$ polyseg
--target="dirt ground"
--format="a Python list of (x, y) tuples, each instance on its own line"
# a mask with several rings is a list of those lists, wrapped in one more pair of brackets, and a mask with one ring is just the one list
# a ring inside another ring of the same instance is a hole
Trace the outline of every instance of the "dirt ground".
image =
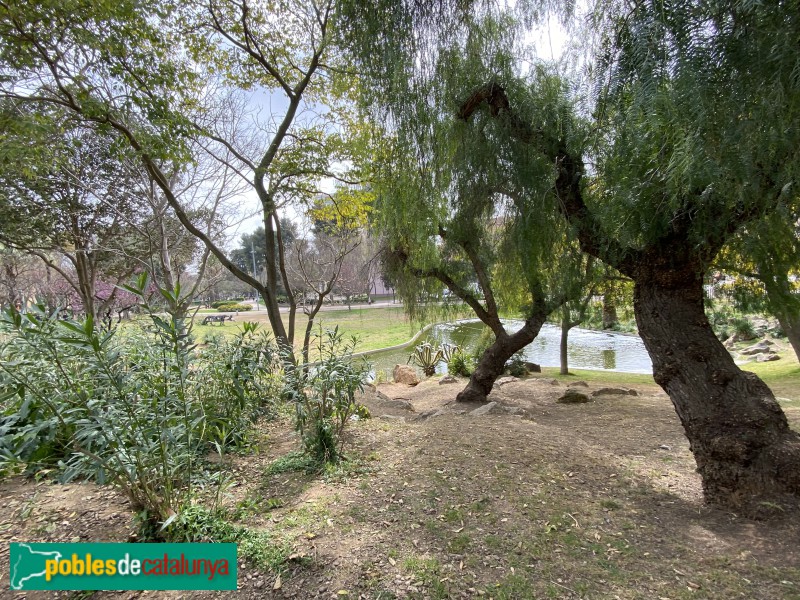
[[(262, 449), (255, 455), (233, 457), (230, 469), (237, 484), (227, 492), (226, 502), (242, 523), (272, 531), (277, 542), (291, 545), (291, 556), (280, 576), (240, 564), (238, 593), (99, 592), (95, 598), (197, 598), (201, 597), (386, 599), (397, 598), (590, 598), (629, 599), (740, 598), (771, 599), (800, 598), (800, 524), (792, 509), (760, 522), (704, 505), (690, 450), (668, 398), (656, 385), (625, 386), (638, 394), (602, 393), (586, 404), (557, 404), (567, 385), (540, 377), (498, 385), (489, 399), (498, 403), (488, 415), (470, 415), (476, 407), (452, 402), (464, 383), (440, 385), (434, 378), (414, 387), (392, 384), (367, 391), (364, 400), (374, 417), (351, 427), (345, 468), (325, 476), (296, 471), (266, 474), (267, 465), (298, 447), (288, 419), (264, 425)], [(116, 491), (91, 484), (59, 485), (16, 478), (0, 483), (0, 587), (3, 597), (55, 597), (8, 592), (8, 541), (128, 541), (134, 525), (126, 502)], [(800, 410), (792, 401), (783, 407), (797, 428)], [(591, 396), (605, 385), (569, 385)]]

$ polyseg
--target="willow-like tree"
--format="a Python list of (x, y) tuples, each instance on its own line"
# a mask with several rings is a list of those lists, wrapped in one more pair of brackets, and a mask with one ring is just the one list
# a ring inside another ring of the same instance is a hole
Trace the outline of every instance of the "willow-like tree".
[(776, 317), (796, 356), (800, 359), (800, 272), (800, 219), (797, 209), (784, 205), (762, 219), (748, 225), (724, 248), (716, 263), (718, 267), (738, 277), (731, 290), (734, 301), (742, 308), (764, 310)]
[[(800, 436), (793, 432), (769, 388), (756, 375), (740, 370), (714, 335), (704, 311), (703, 278), (721, 247), (742, 225), (759, 217), (795, 191), (800, 143), (800, 43), (800, 14), (794, 3), (700, 2), (690, 0), (668, 3), (599, 2), (591, 25), (600, 32), (597, 45), (585, 37), (592, 82), (594, 145), (576, 151), (566, 135), (548, 128), (529, 101), (514, 96), (515, 81), (497, 76), (469, 91), (456, 82), (447, 88), (455, 112), (468, 121), (492, 116), (513, 136), (547, 156), (556, 172), (557, 208), (574, 229), (584, 251), (603, 260), (634, 281), (634, 308), (639, 330), (653, 362), (655, 379), (669, 394), (691, 444), (708, 500), (730, 506), (800, 495)], [(471, 36), (477, 19), (466, 11), (464, 2), (425, 4), (410, 2), (376, 11), (372, 1), (371, 11), (393, 21), (379, 32), (367, 25), (353, 31), (354, 48), (389, 100), (395, 115), (413, 128), (415, 94), (430, 95), (429, 82), (442, 74), (430, 67), (449, 51), (453, 40)], [(461, 58), (475, 63), (486, 62), (486, 56), (466, 51)], [(513, 164), (521, 172), (532, 167), (522, 154)], [(524, 54), (515, 53), (520, 75), (524, 75)], [(540, 8), (539, 3), (517, 3), (516, 10)], [(374, 25), (357, 2), (352, 11)], [(481, 4), (478, 15), (503, 10)], [(587, 175), (585, 160), (595, 163)], [(394, 69), (384, 69), (388, 57)]]
[[(483, 100), (481, 82), (501, 73), (512, 79), (509, 57), (495, 54), (493, 49), (506, 44), (504, 29), (490, 19), (464, 40), (454, 40), (435, 65), (438, 75), (431, 80), (429, 93), (412, 101), (415, 123), (413, 128), (397, 127), (384, 130), (384, 143), (391, 149), (383, 154), (376, 183), (378, 194), (376, 223), (384, 243), (384, 266), (406, 305), (413, 313), (432, 282), (446, 287), (494, 333), (494, 341), (481, 356), (466, 388), (459, 393), (456, 400), (485, 402), (498, 376), (502, 374), (508, 359), (535, 339), (548, 316), (566, 301), (580, 295), (584, 272), (580, 256), (569, 241), (570, 230), (556, 210), (556, 173), (546, 153), (524, 141), (517, 140), (515, 132), (488, 112), (472, 113)], [(540, 69), (507, 92), (537, 108), (537, 116), (551, 132), (560, 132), (578, 148), (586, 136), (580, 120), (575, 117), (560, 79), (545, 69)], [(501, 314), (521, 316), (522, 326), (515, 329), (502, 321)], [(464, 55), (490, 58), (486, 61), (462, 59)], [(522, 159), (529, 167), (523, 170), (513, 166)], [(467, 96), (463, 92), (478, 88), (477, 93)], [(463, 91), (453, 95), (451, 85)], [(455, 107), (453, 99), (464, 100)]]

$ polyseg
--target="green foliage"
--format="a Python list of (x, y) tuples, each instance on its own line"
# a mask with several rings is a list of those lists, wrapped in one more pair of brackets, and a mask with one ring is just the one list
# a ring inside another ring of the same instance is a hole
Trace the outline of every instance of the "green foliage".
[(472, 357), (468, 356), (465, 352), (460, 349), (453, 353), (448, 364), (448, 373), (455, 376), (469, 377), (472, 373), (474, 367), (474, 363)]
[(751, 321), (745, 317), (737, 317), (732, 320), (732, 324), (737, 337), (744, 340), (750, 340), (755, 338), (756, 336), (755, 330)]
[(191, 382), (193, 392), (201, 399), (206, 417), (206, 437), (220, 452), (232, 447), (242, 447), (246, 443), (251, 424), (261, 415), (270, 415), (274, 410), (274, 401), (280, 395), (281, 381), (277, 374), (280, 370), (277, 351), (269, 336), (254, 323), (245, 322), (239, 332), (231, 338), (217, 337), (198, 351), (194, 362), (196, 366)]
[(248, 304), (241, 304), (232, 302), (230, 303), (222, 303), (215, 307), (219, 312), (243, 312), (252, 310), (252, 305)]
[(435, 372), (436, 365), (443, 359), (443, 353), (441, 349), (435, 349), (428, 341), (423, 344), (416, 346), (414, 351), (410, 356), (407, 363), (413, 363), (421, 368), (426, 376), (432, 376)]
[(505, 372), (512, 376), (521, 377), (528, 374), (527, 368), (525, 366), (525, 361), (521, 350), (512, 356), (505, 366)]
[(276, 540), (272, 534), (265, 530), (258, 530), (231, 523), (227, 514), (220, 510), (210, 510), (198, 505), (188, 505), (183, 508), (163, 531), (161, 537), (167, 541), (178, 543), (196, 542), (209, 543), (237, 543), (239, 557), (250, 560), (258, 567), (275, 571), (280, 569), (291, 553), (291, 545), (285, 540)]
[(472, 350), (472, 358), (477, 363), (481, 358), (489, 347), (495, 342), (495, 336), (491, 329), (487, 327), (482, 329), (481, 333)]
[(320, 361), (311, 365), (298, 365), (285, 368), (285, 381), (284, 396), (293, 402), (296, 410), (296, 426), (301, 435), (305, 450), (320, 465), (337, 462), (342, 457), (343, 433), (347, 424), (359, 411), (355, 398), (356, 391), (362, 391), (368, 371), (367, 364), (354, 361), (352, 355), (358, 342), (356, 337), (345, 339), (338, 329), (324, 330), (320, 328), (313, 336), (312, 342)]
[[(148, 279), (144, 276), (127, 289), (139, 297), (151, 323), (142, 331), (124, 336), (115, 330), (98, 331), (90, 318), (82, 322), (71, 321), (37, 306), (24, 314), (13, 311), (5, 312), (0, 323), (5, 339), (0, 349), (1, 469), (35, 471), (54, 468), (61, 479), (88, 478), (119, 485), (150, 527), (167, 520), (184, 506), (197, 486), (223, 483), (223, 477), (209, 472), (201, 457), (211, 449), (221, 453), (228, 448), (245, 443), (253, 419), (273, 401), (277, 383), (270, 374), (276, 350), (250, 326), (232, 341), (213, 343), (197, 355), (184, 319), (163, 316), (147, 300)], [(161, 297), (176, 299), (180, 290), (161, 290)]]

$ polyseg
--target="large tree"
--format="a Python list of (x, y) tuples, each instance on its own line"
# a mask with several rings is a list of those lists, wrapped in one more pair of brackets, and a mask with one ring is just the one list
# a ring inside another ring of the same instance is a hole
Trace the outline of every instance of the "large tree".
[[(337, 65), (337, 56), (331, 43), (334, 16), (332, 0), (268, 3), (197, 1), (178, 4), (163, 0), (123, 1), (110, 4), (75, 1), (60, 3), (0, 3), (0, 93), (21, 101), (58, 104), (98, 127), (115, 133), (137, 156), (184, 227), (203, 242), (223, 266), (262, 295), (273, 332), (289, 360), (294, 361), (295, 308), (291, 305), (287, 328), (280, 315), (277, 294), (279, 280), (289, 289), (284, 252), (280, 242), (280, 213), (288, 204), (308, 202), (317, 194), (321, 177), (342, 175), (334, 164), (349, 164), (337, 103), (329, 93), (332, 78), (348, 77)], [(223, 248), (195, 223), (170, 186), (171, 165), (181, 163), (191, 156), (195, 144), (247, 181), (259, 204), (266, 238), (262, 249), (267, 279), (263, 282), (229, 260)], [(253, 108), (244, 119), (230, 106), (248, 100)], [(346, 82), (334, 90), (345, 93), (349, 87)]]
[[(488, 115), (507, 129), (508, 136), (542, 154), (520, 152), (513, 162), (518, 170), (535, 169), (530, 156), (547, 156), (554, 170), (558, 210), (574, 230), (584, 251), (615, 267), (634, 282), (635, 313), (639, 330), (653, 361), (655, 380), (668, 392), (689, 438), (708, 501), (729, 505), (747, 504), (800, 494), (800, 442), (768, 387), (754, 374), (741, 371), (713, 333), (704, 311), (703, 278), (723, 244), (742, 226), (775, 207), (795, 186), (800, 145), (800, 80), (798, 76), (800, 15), (793, 3), (700, 2), (690, 0), (668, 4), (600, 2), (592, 26), (600, 33), (597, 45), (586, 35), (587, 70), (593, 77), (591, 110), (595, 134), (583, 148), (574, 146), (563, 133), (550, 128), (533, 95), (526, 99), (516, 92), (519, 83), (501, 73), (467, 91), (457, 78), (444, 79), (452, 109), (460, 118), (480, 129)], [(463, 3), (407, 3), (379, 13), (393, 21), (379, 33), (359, 2), (352, 10), (367, 23), (352, 33), (363, 67), (373, 73), (401, 126), (414, 127), (416, 94), (429, 99), (439, 57), (482, 63), (518, 60), (520, 77), (526, 77), (520, 53), (511, 48), (468, 47), (462, 56), (449, 56), (452, 38), (469, 39), (476, 34), (476, 18), (463, 12)], [(482, 5), (477, 14), (492, 14), (501, 9)], [(513, 28), (514, 20), (500, 16), (498, 22)]]
[[(112, 304), (117, 292), (115, 285), (130, 277), (137, 266), (124, 258), (124, 240), (131, 241), (132, 225), (142, 218), (144, 204), (138, 196), (136, 178), (115, 152), (113, 138), (84, 128), (62, 110), (40, 110), (18, 102), (8, 101), (3, 104), (0, 128), (4, 149), (0, 171), (0, 240), (7, 246), (19, 249), (44, 261), (50, 270), (58, 273), (74, 290), (78, 301), (71, 306), (95, 319)], [(102, 295), (97, 291), (101, 279), (106, 285)]]

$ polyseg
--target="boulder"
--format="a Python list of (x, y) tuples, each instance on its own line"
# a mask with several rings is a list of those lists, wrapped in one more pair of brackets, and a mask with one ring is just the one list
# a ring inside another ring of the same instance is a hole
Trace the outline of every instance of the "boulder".
[(577, 390), (568, 388), (561, 397), (556, 400), (557, 403), (567, 404), (586, 403), (590, 402), (591, 398), (586, 394)]
[(533, 380), (533, 381), (544, 384), (551, 385), (559, 385), (559, 384), (558, 380), (551, 378), (537, 378)]
[[(421, 421), (426, 420), (430, 418), (439, 417), (448, 414), (444, 407), (439, 409), (434, 409), (423, 412), (412, 418), (413, 421)], [(461, 411), (461, 413), (455, 413), (457, 414), (461, 414), (465, 411)]]
[(779, 355), (775, 353), (765, 353), (756, 355), (756, 362), (768, 362), (775, 361), (780, 359)]
[(601, 388), (593, 392), (592, 396), (596, 397), (608, 395), (626, 395), (637, 396), (638, 394), (635, 390), (624, 388), (604, 387), (606, 388)]
[(726, 349), (730, 350), (735, 348), (736, 339), (736, 335), (732, 335), (726, 340), (725, 340), (724, 344), (723, 344)]
[(439, 381), (439, 385), (457, 383), (458, 379), (455, 377), (451, 375), (444, 375)]
[(584, 381), (577, 381), (568, 383), (569, 388), (570, 387), (581, 387), (586, 388), (588, 387), (588, 383)]
[(403, 410), (407, 410), (413, 412), (415, 410), (411, 401), (405, 398), (396, 398), (392, 399), (388, 399), (383, 402), (384, 406)]
[(508, 412), (506, 408), (496, 402), (490, 402), (486, 404), (469, 412), (469, 416), (480, 416), (501, 414), (505, 414)]
[(393, 378), (394, 382), (412, 386), (416, 386), (420, 382), (418, 377), (414, 368), (410, 366), (397, 364), (394, 368), (393, 373)]
[(527, 361), (523, 363), (523, 365), (527, 370), (530, 373), (541, 373), (541, 369), (540, 365), (537, 364), (532, 362)]
[(762, 353), (770, 351), (770, 346), (774, 344), (767, 340), (763, 340), (755, 344), (750, 346), (740, 351), (740, 354), (745, 355), (753, 355)]
[(380, 419), (390, 421), (399, 421), (404, 422), (406, 417), (395, 415), (383, 414), (378, 417), (378, 419)]
[(505, 376), (497, 379), (494, 385), (498, 387), (501, 387), (506, 384), (514, 382), (520, 381), (519, 378), (512, 376)]

